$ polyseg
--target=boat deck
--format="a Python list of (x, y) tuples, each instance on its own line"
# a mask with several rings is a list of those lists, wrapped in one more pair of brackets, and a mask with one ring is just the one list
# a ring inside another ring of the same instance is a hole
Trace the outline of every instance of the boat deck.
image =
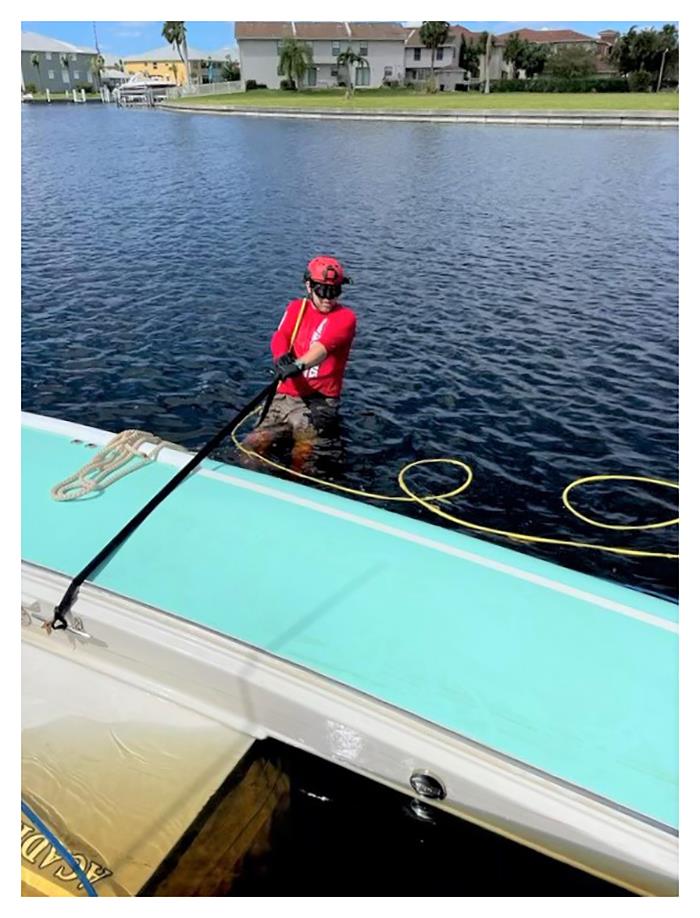
[[(672, 828), (677, 826), (677, 605), (492, 544), (337, 496), (208, 460), (151, 515), (92, 582), (303, 666)], [(85, 464), (110, 435), (25, 414), (22, 463), (23, 559), (73, 577), (166, 481), (185, 460), (172, 451), (92, 497), (72, 502), (54, 502), (49, 489)]]
[[(48, 822), (63, 844), (82, 859), (86, 873), (100, 896), (135, 896), (156, 871), (230, 773), (251, 748), (254, 739), (162, 697), (158, 697), (106, 672), (97, 673), (76, 659), (55, 655), (53, 645), (22, 643), (22, 792), (31, 808)], [(56, 854), (53, 843), (22, 813), (22, 896), (78, 896), (86, 894), (76, 875)], [(256, 814), (255, 798), (246, 814), (249, 820)], [(57, 684), (60, 688), (61, 704), (56, 704)]]

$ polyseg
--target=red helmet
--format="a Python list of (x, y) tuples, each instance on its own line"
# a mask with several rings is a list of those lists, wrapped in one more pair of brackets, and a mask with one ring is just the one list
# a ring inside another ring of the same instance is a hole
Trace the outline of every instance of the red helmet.
[(342, 266), (339, 261), (329, 256), (316, 256), (308, 264), (305, 272), (304, 279), (318, 283), (339, 286), (345, 283), (351, 282), (350, 278), (346, 277)]

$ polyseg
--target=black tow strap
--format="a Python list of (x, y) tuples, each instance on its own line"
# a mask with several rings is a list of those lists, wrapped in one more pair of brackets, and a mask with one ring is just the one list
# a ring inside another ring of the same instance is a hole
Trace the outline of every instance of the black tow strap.
[(55, 630), (65, 630), (68, 626), (65, 616), (70, 610), (80, 586), (95, 570), (99, 568), (151, 513), (190, 473), (210, 453), (262, 402), (266, 402), (263, 414), (266, 414), (278, 384), (276, 379), (263, 389), (182, 468), (173, 477), (102, 549), (80, 572), (71, 582), (63, 597), (55, 608), (51, 628)]

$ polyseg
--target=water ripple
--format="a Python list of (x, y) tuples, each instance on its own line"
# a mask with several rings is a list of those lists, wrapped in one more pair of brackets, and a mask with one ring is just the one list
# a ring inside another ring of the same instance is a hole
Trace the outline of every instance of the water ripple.
[[(316, 251), (332, 251), (345, 260), (356, 281), (346, 298), (359, 314), (358, 335), (348, 373), (344, 402), (348, 484), (395, 494), (401, 465), (430, 455), (459, 457), (473, 465), (476, 481), (451, 511), (487, 525), (564, 538), (601, 538), (562, 510), (562, 487), (580, 475), (611, 472), (676, 479), (678, 440), (677, 136), (671, 132), (401, 124), (287, 122), (119, 111), (107, 106), (22, 107), (22, 381), (25, 409), (113, 430), (140, 427), (196, 448), (267, 380), (268, 342), (288, 298), (299, 293), (303, 264)], [(518, 546), (522, 550), (643, 589), (675, 597), (677, 572), (673, 562), (625, 558), (558, 547)], [(590, 503), (614, 518), (668, 511), (669, 497), (622, 488)], [(617, 545), (674, 551), (673, 538), (663, 530), (617, 536)], [(445, 484), (445, 469), (423, 468), (420, 485), (430, 492)], [(425, 519), (425, 510), (409, 505), (401, 511)]]

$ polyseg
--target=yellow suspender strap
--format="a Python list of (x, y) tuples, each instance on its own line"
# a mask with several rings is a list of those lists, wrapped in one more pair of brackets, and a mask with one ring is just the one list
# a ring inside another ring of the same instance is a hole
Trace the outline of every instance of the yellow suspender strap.
[(302, 302), (296, 321), (290, 342), (290, 351), (294, 343), (299, 327), (305, 311), (307, 303), (307, 298), (303, 298)]

